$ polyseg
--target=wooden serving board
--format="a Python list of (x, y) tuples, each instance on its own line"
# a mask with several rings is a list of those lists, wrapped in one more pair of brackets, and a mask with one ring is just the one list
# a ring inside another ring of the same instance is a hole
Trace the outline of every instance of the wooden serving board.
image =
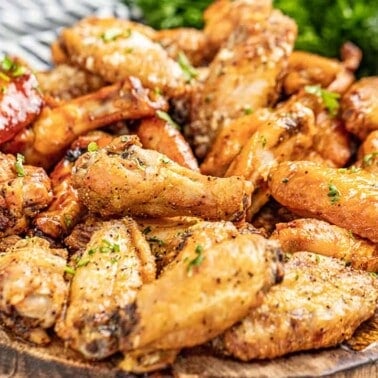
[[(340, 378), (363, 378), (378, 377), (378, 345), (377, 343), (362, 351), (356, 352), (341, 347), (315, 352), (301, 353), (270, 361), (243, 363), (227, 359), (221, 359), (210, 355), (200, 348), (189, 351), (179, 357), (171, 370), (152, 374), (152, 378), (170, 376), (181, 378), (210, 377), (248, 377), (252, 378), (263, 377), (271, 378), (296, 377), (323, 377), (332, 376)], [(117, 358), (104, 362), (92, 363), (84, 360), (75, 352), (65, 348), (59, 340), (55, 340), (47, 347), (38, 347), (17, 339), (0, 328), (0, 377), (29, 378), (79, 378), (83, 377), (98, 378), (119, 378), (134, 377), (134, 375), (121, 372), (117, 367)]]

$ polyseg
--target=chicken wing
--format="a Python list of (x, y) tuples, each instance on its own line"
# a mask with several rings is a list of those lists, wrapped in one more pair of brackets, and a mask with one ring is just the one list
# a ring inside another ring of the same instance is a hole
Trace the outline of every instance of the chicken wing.
[(124, 136), (116, 139), (110, 146), (92, 153), (85, 154), (78, 159), (73, 177), (73, 184), (78, 189), (79, 197), (91, 212), (98, 213), (104, 216), (124, 215), (131, 214), (137, 216), (164, 217), (177, 216), (197, 216), (211, 220), (242, 220), (249, 205), (252, 185), (240, 177), (220, 178), (210, 177), (180, 166), (156, 151), (141, 149), (137, 136)]
[(34, 74), (16, 60), (6, 56), (0, 63), (0, 144), (12, 139), (17, 133), (33, 122), (33, 121), (39, 114), (43, 105), (43, 100), (38, 88), (38, 82)]
[(160, 44), (153, 41), (150, 37), (154, 37), (154, 32), (146, 32), (143, 27), (126, 20), (111, 18), (102, 18), (90, 17), (80, 21), (70, 28), (63, 29), (60, 35), (60, 40), (67, 52), (71, 62), (95, 74), (99, 75), (108, 82), (114, 83), (132, 76), (138, 77), (144, 86), (151, 89), (158, 88), (170, 96), (177, 95), (185, 91), (185, 76), (179, 64), (168, 56), (168, 54)]
[(48, 176), (42, 168), (27, 165), (23, 166), (23, 156), (19, 155), (15, 157), (11, 155), (7, 155), (0, 152), (0, 233), (0, 237), (16, 234), (20, 234), (26, 231), (30, 221), (39, 211), (48, 206), (52, 199), (51, 183)]
[(252, 196), (252, 204), (248, 211), (249, 217), (253, 216), (269, 199), (269, 193), (267, 182), (270, 170), (280, 162), (287, 160), (299, 160), (305, 157), (313, 143), (313, 137), (315, 134), (314, 115), (312, 110), (298, 102), (294, 102), (288, 106), (279, 109), (275, 112), (272, 112), (265, 122), (261, 122), (260, 124), (226, 171), (225, 176), (228, 177), (235, 175), (239, 175), (243, 177), (254, 185), (255, 190)]
[(118, 351), (118, 341), (120, 333), (119, 324), (119, 312), (132, 311), (133, 305), (137, 291), (142, 285), (152, 281), (155, 277), (155, 265), (147, 243), (133, 220), (126, 218), (104, 222), (99, 229), (94, 232), (84, 253), (74, 266), (76, 270), (72, 279), (67, 307), (56, 325), (56, 333), (73, 348), (81, 352), (86, 358), (95, 359), (102, 359)]
[(300, 252), (293, 255), (285, 265), (285, 276), (282, 283), (272, 288), (266, 296), (262, 305), (248, 314), (241, 322), (225, 332), (222, 336), (213, 341), (213, 346), (224, 354), (233, 356), (244, 361), (255, 359), (270, 359), (297, 351), (330, 347), (334, 346), (351, 337), (356, 328), (364, 321), (372, 316), (376, 307), (377, 293), (373, 285), (373, 279), (368, 273), (352, 270), (339, 260), (306, 252)]
[(276, 229), (271, 238), (278, 240), (284, 252), (291, 253), (299, 251), (307, 251), (341, 259), (346, 263), (351, 265), (354, 269), (361, 269), (373, 272), (378, 271), (378, 245), (357, 236), (345, 229), (317, 219), (310, 218), (306, 219), (298, 219), (285, 223), (277, 223)]
[(378, 212), (378, 188), (376, 175), (362, 170), (328, 168), (308, 161), (299, 161), (297, 162), (285, 162), (280, 164), (272, 171), (269, 183), (271, 194), (281, 204), (302, 217), (313, 217), (324, 220), (344, 228), (364, 238), (370, 239), (374, 243), (378, 243), (378, 230), (377, 226)]
[(273, 105), (278, 96), (278, 80), (287, 63), (287, 59), (292, 50), (298, 28), (293, 20), (276, 11), (266, 20), (239, 25), (230, 36), (223, 48), (219, 51), (209, 67), (209, 74), (203, 85), (203, 89), (194, 94), (191, 119), (187, 132), (193, 140), (196, 155), (201, 158), (205, 156), (217, 133), (230, 121), (259, 108)]
[(188, 143), (175, 125), (171, 122), (157, 117), (151, 118), (144, 118), (136, 129), (135, 132), (140, 140), (144, 148), (155, 150), (165, 155), (177, 163), (187, 168), (198, 171), (198, 164)]
[(67, 284), (64, 279), (64, 273), (66, 265), (66, 251), (62, 249), (51, 249), (47, 240), (36, 237), (20, 240), (4, 253), (0, 254), (0, 317), (4, 324), (12, 329), (16, 334), (33, 342), (40, 344), (49, 342), (49, 337), (44, 330), (53, 326), (63, 307), (68, 291)]
[(185, 242), (180, 244), (182, 249), (175, 260), (160, 276), (156, 281), (143, 286), (137, 294), (134, 312), (124, 319), (123, 334), (121, 345), (121, 350), (126, 353), (126, 359), (121, 366), (128, 370), (135, 370), (133, 358), (137, 355), (159, 350), (169, 351), (199, 344), (210, 339), (244, 317), (250, 309), (260, 304), (266, 290), (282, 279), (281, 265), (279, 261), (279, 251), (276, 244), (272, 244), (261, 236), (254, 234), (240, 234), (232, 224), (225, 222), (194, 224), (190, 233), (184, 236)]
[(2, 149), (8, 152), (20, 152), (24, 154), (28, 163), (48, 168), (58, 161), (72, 142), (80, 135), (117, 121), (125, 119), (135, 119), (154, 115), (156, 110), (165, 108), (166, 102), (162, 96), (156, 95), (143, 87), (138, 79), (130, 77), (126, 81), (102, 88), (97, 91), (63, 103), (59, 106), (54, 108), (45, 107), (40, 115), (33, 125), (28, 141), (23, 143), (17, 139), (25, 139), (24, 134), (19, 135)]
[(354, 83), (341, 99), (341, 114), (347, 130), (359, 137), (363, 141), (371, 131), (378, 129), (378, 77), (365, 77)]

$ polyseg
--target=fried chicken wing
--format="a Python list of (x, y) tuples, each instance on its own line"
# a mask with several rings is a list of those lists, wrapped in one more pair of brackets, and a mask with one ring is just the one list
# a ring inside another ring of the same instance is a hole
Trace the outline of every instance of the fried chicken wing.
[[(45, 107), (39, 117), (34, 123), (31, 131), (32, 135), (26, 143), (20, 143), (17, 137), (5, 147), (6, 151), (23, 153), (28, 163), (48, 168), (60, 159), (71, 143), (80, 135), (117, 121), (125, 119), (136, 119), (154, 115), (157, 109), (165, 108), (166, 103), (162, 96), (156, 96), (148, 90), (143, 87), (138, 79), (131, 77), (126, 80), (110, 86), (104, 87), (93, 93), (65, 102), (59, 106), (54, 108)], [(16, 150), (20, 144), (22, 150)], [(23, 140), (24, 135), (18, 137)]]
[(38, 88), (38, 82), (34, 74), (28, 69), (16, 61), (8, 57), (4, 57), (0, 63), (0, 140), (0, 144), (12, 139), (15, 135), (27, 126), (32, 123), (35, 118), (39, 115), (43, 105), (43, 100)]
[(137, 291), (142, 285), (152, 281), (155, 277), (155, 268), (153, 259), (147, 243), (133, 220), (125, 218), (121, 220), (114, 220), (103, 223), (100, 228), (93, 233), (84, 253), (75, 265), (76, 271), (72, 279), (67, 307), (56, 325), (57, 334), (73, 348), (81, 352), (86, 358), (95, 359), (102, 359), (118, 351), (118, 347), (120, 331), (119, 326), (119, 311), (127, 311), (134, 301)]
[(126, 136), (116, 139), (110, 146), (92, 153), (85, 154), (78, 159), (73, 177), (73, 184), (78, 189), (79, 197), (91, 212), (98, 213), (103, 216), (122, 215), (131, 214), (135, 216), (166, 217), (175, 216), (197, 216), (211, 220), (239, 220), (243, 218), (248, 207), (252, 185), (240, 177), (218, 178), (210, 177), (180, 166), (156, 151), (141, 149), (137, 136)]
[[(127, 356), (130, 350), (134, 358), (137, 353), (150, 352), (156, 350), (173, 350), (202, 343), (210, 339), (244, 317), (250, 309), (260, 304), (266, 290), (282, 279), (279, 258), (279, 251), (276, 244), (272, 244), (261, 236), (254, 234), (239, 234), (233, 225), (226, 222), (196, 224), (191, 230), (180, 253), (172, 264), (160, 276), (156, 281), (143, 286), (137, 294), (134, 313), (125, 318), (124, 323), (121, 350), (126, 353), (126, 361), (121, 365), (126, 369), (134, 369), (133, 361)], [(227, 227), (226, 232), (221, 229)]]
[(52, 198), (51, 183), (45, 171), (41, 168), (27, 165), (23, 166), (23, 157), (18, 154), (17, 159), (13, 156), (0, 153), (0, 215), (0, 237), (15, 234), (20, 234), (26, 231), (31, 219), (41, 210), (50, 204)]
[(44, 95), (50, 96), (58, 100), (69, 100), (89, 93), (97, 90), (106, 85), (104, 81), (101, 77), (67, 64), (60, 64), (47, 71), (37, 72), (36, 76), (39, 84), (39, 88)]
[(132, 76), (138, 77), (144, 86), (151, 89), (159, 88), (170, 96), (177, 95), (185, 91), (185, 78), (182, 70), (177, 62), (170, 58), (168, 54), (160, 44), (153, 41), (150, 37), (154, 37), (154, 32), (150, 32), (149, 27), (147, 34), (144, 27), (130, 21), (111, 18), (103, 18), (89, 17), (78, 22), (72, 27), (63, 29), (60, 35), (60, 40), (67, 52), (71, 62), (95, 74), (99, 75), (108, 82), (114, 83)]
[(198, 164), (188, 143), (177, 128), (169, 122), (157, 117), (151, 118), (144, 118), (135, 131), (144, 148), (155, 150), (165, 155), (177, 163), (187, 168), (198, 171)]
[(272, 171), (269, 183), (271, 194), (277, 201), (290, 210), (304, 217), (312, 217), (330, 222), (353, 232), (353, 233), (377, 243), (378, 235), (377, 221), (378, 217), (378, 188), (376, 175), (362, 170), (335, 169), (322, 166), (318, 164), (306, 161), (286, 162), (280, 164)]
[(341, 259), (346, 263), (357, 269), (361, 269), (373, 272), (378, 271), (378, 245), (367, 240), (361, 238), (345, 229), (317, 219), (309, 218), (307, 219), (298, 219), (285, 223), (278, 223), (271, 237), (279, 241), (284, 252), (292, 253), (299, 251), (307, 251)]
[(351, 337), (356, 328), (364, 321), (372, 316), (376, 307), (377, 293), (373, 285), (373, 279), (368, 273), (352, 270), (339, 260), (306, 252), (300, 252), (293, 255), (285, 265), (285, 276), (282, 283), (272, 288), (266, 296), (262, 305), (248, 314), (241, 322), (225, 332), (222, 336), (213, 341), (213, 346), (225, 354), (233, 356), (244, 361), (255, 359), (270, 359), (297, 351), (330, 347), (334, 346)]
[(192, 137), (196, 155), (201, 158), (205, 156), (216, 135), (224, 125), (245, 114), (259, 108), (273, 105), (278, 96), (278, 80), (287, 63), (287, 59), (292, 50), (298, 28), (293, 20), (276, 11), (266, 20), (254, 23), (241, 24), (237, 27), (209, 66), (209, 74), (203, 85), (203, 89), (198, 91), (194, 96), (191, 119), (187, 132)]
[(280, 108), (276, 112), (272, 112), (265, 122), (261, 122), (255, 131), (232, 162), (225, 174), (226, 178), (235, 175), (239, 175), (243, 177), (254, 185), (255, 190), (252, 196), (252, 203), (248, 212), (250, 216), (254, 215), (267, 201), (269, 197), (269, 191), (267, 186), (267, 182), (270, 170), (280, 162), (287, 160), (299, 160), (304, 159), (313, 143), (313, 136), (315, 135), (314, 116), (312, 110), (298, 102), (295, 102), (287, 107)]
[(378, 129), (378, 77), (371, 76), (363, 78), (353, 84), (341, 99), (341, 114), (347, 130), (359, 137), (363, 141), (371, 131)]
[(62, 309), (68, 292), (67, 285), (64, 279), (64, 270), (66, 266), (66, 251), (62, 249), (51, 249), (48, 242), (40, 238), (35, 237), (18, 241), (4, 253), (0, 254), (0, 315), (2, 322), (13, 330), (16, 334), (36, 343), (41, 344), (49, 342), (49, 337), (44, 330), (53, 326)]

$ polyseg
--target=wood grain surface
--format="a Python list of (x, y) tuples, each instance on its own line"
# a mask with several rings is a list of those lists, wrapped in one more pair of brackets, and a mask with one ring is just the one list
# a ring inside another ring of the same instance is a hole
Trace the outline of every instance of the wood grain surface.
[[(244, 363), (215, 357), (208, 354), (201, 348), (188, 351), (178, 358), (171, 370), (152, 374), (153, 378), (171, 376), (181, 378), (210, 377), (272, 377), (276, 378), (289, 377), (297, 378), (302, 377), (322, 377), (353, 378), (378, 377), (378, 343), (363, 351), (355, 352), (342, 347), (315, 352), (301, 353), (271, 361)], [(65, 347), (57, 339), (48, 347), (38, 347), (17, 339), (0, 328), (0, 377), (31, 378), (79, 378), (83, 377), (98, 378), (117, 378), (136, 377), (117, 369), (117, 357), (106, 362), (93, 363), (81, 359), (79, 355)]]

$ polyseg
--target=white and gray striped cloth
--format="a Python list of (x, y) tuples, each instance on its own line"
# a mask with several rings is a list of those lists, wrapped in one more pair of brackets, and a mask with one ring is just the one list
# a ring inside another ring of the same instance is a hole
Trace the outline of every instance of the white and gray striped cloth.
[(44, 70), (50, 66), (50, 44), (55, 40), (60, 28), (70, 25), (79, 19), (92, 14), (102, 17), (113, 16), (124, 18), (137, 17), (138, 13), (130, 15), (129, 9), (119, 0), (0, 0), (0, 56), (6, 54), (18, 56), (26, 60), (33, 69), (40, 70)]

